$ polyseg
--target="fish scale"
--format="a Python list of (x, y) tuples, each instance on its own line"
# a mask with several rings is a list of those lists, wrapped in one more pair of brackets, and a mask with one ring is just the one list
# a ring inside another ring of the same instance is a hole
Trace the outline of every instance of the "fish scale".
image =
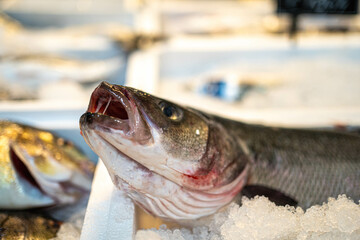
[(262, 126), (246, 124), (220, 118), (215, 118), (220, 122), (224, 124), (225, 128), (230, 129), (234, 133), (235, 137), (240, 138), (245, 141), (254, 159), (250, 173), (250, 183), (267, 186), (278, 190), (285, 193), (298, 201), (300, 207), (307, 208), (315, 204), (320, 204), (327, 201), (328, 197), (336, 197), (340, 194), (345, 194), (349, 197), (355, 200), (360, 200), (360, 137), (354, 134), (338, 133), (327, 131), (323, 131), (299, 129), (274, 128)]

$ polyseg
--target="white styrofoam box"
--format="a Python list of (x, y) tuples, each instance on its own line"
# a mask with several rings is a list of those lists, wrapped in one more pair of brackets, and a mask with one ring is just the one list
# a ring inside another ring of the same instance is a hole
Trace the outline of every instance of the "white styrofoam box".
[(114, 239), (129, 240), (133, 238), (134, 232), (134, 206), (130, 199), (126, 197), (122, 191), (115, 189), (115, 187), (112, 183), (107, 171), (101, 160), (100, 160), (97, 166), (93, 183), (91, 193), (81, 234), (81, 240), (103, 240)]

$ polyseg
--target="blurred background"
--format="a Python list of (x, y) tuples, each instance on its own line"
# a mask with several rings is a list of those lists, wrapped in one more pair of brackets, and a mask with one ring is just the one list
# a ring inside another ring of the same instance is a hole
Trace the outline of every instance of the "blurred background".
[(92, 90), (102, 81), (133, 86), (177, 102), (237, 120), (266, 124), (299, 127), (349, 128), (360, 125), (360, 18), (358, 14), (359, 0), (353, 0), (101, 0), (0, 0), (0, 118), (13, 120), (54, 131), (60, 135), (75, 142), (96, 162), (97, 158), (89, 149), (79, 134), (78, 119), (86, 110)]

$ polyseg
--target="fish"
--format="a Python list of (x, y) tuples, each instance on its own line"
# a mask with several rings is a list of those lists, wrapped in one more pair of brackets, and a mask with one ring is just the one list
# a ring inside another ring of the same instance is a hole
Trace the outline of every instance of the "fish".
[(323, 130), (309, 129), (284, 128), (245, 123), (213, 115), (160, 98), (130, 87), (115, 85), (103, 82), (92, 93), (87, 111), (80, 117), (80, 130), (86, 142), (100, 157), (107, 169), (114, 185), (123, 191), (136, 203), (146, 211), (165, 220), (184, 221), (205, 217), (213, 214), (237, 199), (239, 195), (264, 195), (281, 205), (297, 205), (304, 208), (321, 203), (331, 197), (336, 197), (340, 194), (344, 194), (356, 201), (360, 199), (360, 136), (356, 134)]
[(40, 240), (44, 240), (54, 238), (60, 227), (62, 222), (52, 219), (44, 215), (38, 213), (22, 212), (0, 212), (0, 239), (5, 240), (29, 239)]
[(9, 121), (2, 120), (0, 123), (0, 210), (18, 210), (62, 206), (73, 204), (90, 192), (91, 185), (94, 168), (94, 164), (71, 142), (59, 137), (48, 131)]

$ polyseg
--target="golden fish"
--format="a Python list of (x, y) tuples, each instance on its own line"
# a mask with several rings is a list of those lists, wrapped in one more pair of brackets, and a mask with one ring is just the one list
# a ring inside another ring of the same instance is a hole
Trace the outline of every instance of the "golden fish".
[(90, 190), (94, 166), (74, 145), (65, 140), (54, 135), (50, 132), (7, 121), (0, 121), (0, 209), (25, 209), (74, 203)]

